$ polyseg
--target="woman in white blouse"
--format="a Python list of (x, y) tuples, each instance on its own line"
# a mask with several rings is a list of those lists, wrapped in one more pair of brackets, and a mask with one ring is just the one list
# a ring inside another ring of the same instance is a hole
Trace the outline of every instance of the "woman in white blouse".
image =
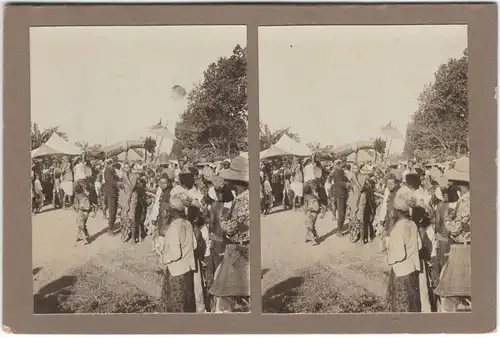
[(403, 196), (397, 196), (393, 204), (395, 216), (397, 221), (390, 231), (389, 236), (387, 258), (388, 265), (391, 267), (388, 292), (388, 299), (392, 312), (421, 312), (421, 306), (419, 280), (420, 267), (419, 250), (422, 245), (417, 226), (410, 218), (410, 208), (406, 200)]
[(162, 297), (166, 303), (167, 312), (174, 312), (181, 313), (196, 312), (195, 288), (194, 283), (194, 274), (196, 270), (196, 266), (194, 250), (198, 247), (191, 223), (185, 219), (185, 212), (186, 204), (180, 195), (170, 197), (169, 203), (172, 220), (170, 225), (165, 234), (165, 241), (163, 253), (161, 261), (165, 266), (164, 283), (162, 291)]

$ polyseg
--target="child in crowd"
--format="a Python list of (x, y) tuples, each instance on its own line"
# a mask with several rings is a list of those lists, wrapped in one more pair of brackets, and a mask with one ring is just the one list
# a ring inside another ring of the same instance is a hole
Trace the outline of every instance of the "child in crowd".
[(314, 193), (312, 186), (310, 184), (306, 184), (303, 189), (304, 197), (304, 203), (303, 208), (305, 215), (305, 223), (307, 231), (306, 234), (305, 243), (313, 241), (318, 245), (318, 237), (317, 232), (315, 226), (318, 215), (320, 211), (320, 207), (319, 202), (317, 197)]
[(88, 194), (81, 183), (77, 183), (74, 188), (75, 198), (75, 208), (77, 215), (77, 237), (76, 242), (83, 240), (85, 245), (90, 243), (90, 237), (87, 228), (87, 224), (88, 218), (92, 210)]

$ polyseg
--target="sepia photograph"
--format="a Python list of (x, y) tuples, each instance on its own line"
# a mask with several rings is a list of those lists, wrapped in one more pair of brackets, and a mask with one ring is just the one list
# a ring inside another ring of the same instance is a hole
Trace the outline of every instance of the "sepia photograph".
[(53, 26), (30, 28), (31, 162), (32, 253), (34, 314), (177, 313), (250, 313), (250, 268), (249, 255), (250, 231), (248, 145), (247, 62), (247, 26)]
[(259, 28), (259, 117), (260, 121), (261, 281), (263, 313), (426, 313), (471, 311), (471, 249), (469, 139), (467, 25), (462, 25), (378, 26), (268, 26)]

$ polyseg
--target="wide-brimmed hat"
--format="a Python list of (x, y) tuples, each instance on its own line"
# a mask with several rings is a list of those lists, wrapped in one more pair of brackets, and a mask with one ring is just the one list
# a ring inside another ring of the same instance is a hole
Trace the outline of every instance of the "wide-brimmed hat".
[(225, 170), (221, 170), (219, 174), (220, 177), (226, 180), (234, 181), (238, 181), (249, 182), (249, 169), (248, 160), (243, 157), (239, 156), (231, 160), (230, 168)]
[(455, 181), (459, 181), (470, 182), (470, 161), (468, 157), (462, 157), (458, 159), (455, 162), (453, 169), (448, 170), (446, 174), (448, 180)]

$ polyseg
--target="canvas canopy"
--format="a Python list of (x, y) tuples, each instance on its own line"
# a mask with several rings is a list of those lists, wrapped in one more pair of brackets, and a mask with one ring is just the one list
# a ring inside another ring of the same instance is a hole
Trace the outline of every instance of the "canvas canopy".
[(102, 149), (106, 154), (108, 156), (116, 156), (121, 153), (130, 149), (134, 149), (143, 148), (144, 146), (144, 141), (142, 140), (132, 140), (130, 141), (125, 141), (114, 144), (106, 147)]
[(61, 137), (55, 133), (53, 134), (46, 143), (39, 147), (31, 151), (32, 158), (50, 155), (64, 154), (67, 155), (79, 155), (83, 152), (82, 149), (76, 146), (65, 140)]
[(277, 156), (289, 155), (300, 156), (309, 156), (313, 153), (309, 148), (298, 142), (290, 138), (288, 135), (284, 134), (277, 143), (273, 145), (269, 148), (260, 153), (260, 158), (262, 159)]
[(373, 149), (373, 141), (357, 141), (359, 142), (354, 142), (349, 144), (337, 147), (331, 150), (331, 153), (335, 153), (336, 157), (348, 156), (353, 153), (357, 152), (359, 150), (364, 150)]
[(128, 151), (124, 151), (117, 155), (119, 161), (141, 161), (142, 159), (142, 157), (133, 149), (129, 149)]
[[(358, 163), (361, 162), (375, 161), (375, 150), (369, 149), (360, 149), (357, 154), (357, 157), (355, 152), (347, 156), (347, 160), (352, 162), (356, 162), (356, 158)], [(376, 158), (381, 159), (381, 155), (379, 153)]]

